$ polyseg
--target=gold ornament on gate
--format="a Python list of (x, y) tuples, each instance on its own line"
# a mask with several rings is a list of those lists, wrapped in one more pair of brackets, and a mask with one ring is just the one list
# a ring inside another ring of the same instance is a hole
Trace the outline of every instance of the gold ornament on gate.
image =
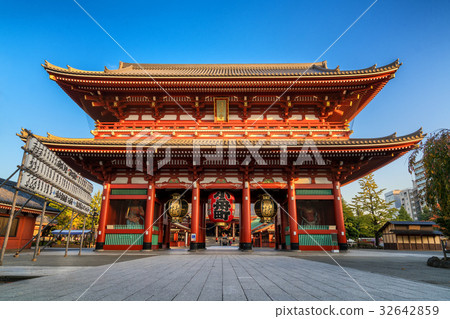
[(277, 206), (275, 202), (271, 199), (270, 195), (266, 194), (262, 194), (259, 199), (255, 202), (254, 207), (254, 208), (256, 215), (260, 218), (260, 222), (263, 223), (272, 223), (275, 216), (277, 212)]
[(181, 223), (184, 217), (187, 215), (188, 211), (188, 203), (185, 199), (181, 199), (181, 195), (177, 193), (174, 194), (172, 194), (172, 199), (169, 200), (168, 205), (168, 213), (171, 218), (172, 218), (172, 222)]

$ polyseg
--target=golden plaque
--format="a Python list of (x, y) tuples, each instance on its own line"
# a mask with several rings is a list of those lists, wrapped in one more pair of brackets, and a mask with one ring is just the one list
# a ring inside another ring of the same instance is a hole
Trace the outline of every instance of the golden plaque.
[(214, 118), (215, 122), (228, 122), (229, 106), (229, 102), (228, 98), (214, 98)]

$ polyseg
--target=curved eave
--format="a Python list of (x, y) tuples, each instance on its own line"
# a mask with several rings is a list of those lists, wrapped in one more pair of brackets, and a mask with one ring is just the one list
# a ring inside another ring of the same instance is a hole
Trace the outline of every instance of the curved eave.
[(349, 79), (370, 76), (375, 76), (388, 73), (395, 73), (401, 65), (397, 60), (392, 63), (381, 67), (374, 67), (363, 69), (342, 71), (338, 68), (334, 69), (329, 69), (318, 67), (311, 68), (320, 72), (309, 72), (308, 70), (290, 73), (292, 74), (282, 73), (268, 72), (260, 74), (242, 74), (238, 75), (220, 74), (211, 74), (198, 75), (182, 74), (178, 75), (164, 74), (152, 74), (149, 72), (144, 72), (144, 74), (128, 73), (116, 73), (101, 71), (88, 71), (75, 69), (70, 67), (66, 68), (59, 67), (52, 64), (47, 61), (42, 65), (49, 74), (69, 76), (85, 78), (99, 78), (123, 81), (125, 79), (135, 80), (152, 78), (160, 80), (187, 79), (213, 79), (217, 80), (222, 79), (260, 79), (264, 78), (271, 79), (297, 79), (300, 77), (303, 79), (311, 79), (332, 78)]
[[(372, 150), (386, 148), (398, 148), (419, 143), (423, 139), (424, 135), (421, 128), (415, 132), (401, 137), (397, 137), (393, 134), (387, 137), (368, 139), (354, 139), (342, 140), (320, 139), (312, 140), (315, 144), (304, 144), (305, 139), (293, 139), (287, 140), (267, 139), (273, 142), (261, 146), (261, 149), (279, 149), (278, 145), (289, 145), (291, 150), (296, 147), (315, 146), (321, 151), (327, 152), (338, 151), (358, 151), (370, 149)], [(50, 135), (48, 137), (36, 136), (40, 141), (50, 148), (59, 149), (63, 149), (68, 152), (80, 152), (80, 151), (97, 153), (98, 152), (119, 153), (130, 152), (129, 138), (117, 139), (101, 139), (87, 138), (83, 139), (71, 138), (63, 138)], [(192, 148), (193, 146), (205, 148), (215, 148), (214, 140), (186, 139), (173, 139), (164, 145), (177, 149), (181, 149)], [(237, 140), (237, 144), (232, 144), (237, 148), (241, 148), (245, 149), (248, 147)], [(17, 135), (24, 140), (28, 134), (24, 131)], [(296, 141), (297, 145), (291, 145), (292, 141)], [(252, 139), (257, 143), (261, 139)], [(140, 139), (138, 139), (134, 145), (138, 144)], [(277, 142), (276, 146), (271, 143)], [(135, 150), (130, 151), (135, 153)]]

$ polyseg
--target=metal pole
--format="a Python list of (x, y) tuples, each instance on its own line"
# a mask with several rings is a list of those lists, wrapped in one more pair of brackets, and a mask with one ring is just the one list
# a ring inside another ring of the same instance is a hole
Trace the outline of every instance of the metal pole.
[(40, 241), (40, 236), (42, 229), (43, 222), (47, 205), (47, 201), (45, 201), (43, 207), (40, 221), (39, 228), (36, 241), (34, 255), (32, 261), (34, 262), (37, 260), (36, 257), (38, 253)]
[[(31, 238), (22, 248), (18, 250), (14, 256), (15, 258), (19, 256), (20, 252), (30, 243), (39, 235), (37, 234)], [(45, 230), (60, 214), (64, 212), (67, 207), (66, 207), (61, 211), (42, 229)], [(38, 252), (38, 256), (40, 253), (40, 249)]]
[(68, 253), (68, 250), (70, 242), (71, 231), (73, 224), (73, 210), (71, 216), (69, 231), (66, 240), (65, 254), (64, 257), (67, 257)]
[[(14, 195), (11, 209), (9, 218), (2, 248), (0, 255), (0, 266), (4, 265), (3, 264), (4, 255), (6, 250), (7, 244), (9, 237), (10, 232), (14, 217), (15, 217), (15, 209), (17, 201), (18, 192), (19, 192), (18, 188), (20, 188), (20, 184), (22, 177), (23, 172), (21, 169), (20, 171), (17, 182), (16, 187), (17, 187)], [(22, 160), (21, 164), (21, 168), (25, 163), (26, 155), (26, 151), (24, 151)], [(26, 143), (25, 149), (29, 148), (28, 147), (29, 142), (29, 138), (28, 136)]]
[[(55, 239), (54, 237), (52, 240), (47, 243), (46, 244), (40, 251), (42, 252), (46, 248), (52, 243), (56, 240)], [(68, 226), (70, 222), (66, 223), (57, 235), (58, 237), (64, 229)], [(75, 219), (78, 215), (78, 214), (73, 218)]]
[(21, 168), (17, 168), (9, 177), (0, 184), (0, 188), (10, 180), (20, 169)]
[(81, 255), (83, 243), (84, 236), (85, 230), (86, 219), (86, 215), (84, 215), (83, 227), (80, 243), (79, 254), (77, 255)]
[(96, 211), (93, 211), (92, 217), (92, 221), (91, 230), (90, 236), (92, 244), (93, 244), (95, 239), (94, 236), (94, 225), (95, 221)]

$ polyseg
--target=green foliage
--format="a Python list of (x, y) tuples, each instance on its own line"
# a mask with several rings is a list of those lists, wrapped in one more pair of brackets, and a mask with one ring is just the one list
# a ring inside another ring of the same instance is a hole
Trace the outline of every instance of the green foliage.
[(348, 205), (345, 200), (342, 201), (344, 220), (347, 238), (350, 238), (355, 240), (359, 238), (360, 233), (358, 229), (358, 220), (354, 215), (352, 209)]
[(351, 206), (358, 216), (359, 222), (360, 237), (373, 237), (377, 238), (377, 232), (384, 223), (391, 220), (396, 210), (395, 208), (391, 208), (390, 204), (385, 201), (382, 196), (386, 189), (378, 189), (378, 186), (375, 181), (373, 174), (370, 174), (359, 180), (359, 183), (361, 190), (352, 200)]
[(432, 219), (433, 215), (430, 210), (426, 205), (424, 208), (423, 206), (421, 213), (419, 213), (418, 218), (419, 221), (428, 221)]
[(436, 221), (442, 228), (443, 232), (450, 237), (450, 146), (450, 130), (443, 129), (431, 134), (421, 142), (418, 149), (413, 151), (409, 158), (409, 171), (413, 173), (418, 156), (422, 154), (422, 160), (424, 168), (426, 181), (423, 196), (432, 213), (437, 216)]
[(407, 212), (403, 205), (401, 207), (398, 212), (397, 217), (394, 219), (397, 221), (413, 221), (413, 220)]
[[(86, 229), (92, 229), (92, 225), (98, 225), (99, 215), (102, 197), (100, 191), (99, 191), (93, 195), (90, 206), (91, 208), (91, 215), (86, 217)], [(70, 221), (72, 214), (72, 209), (67, 209), (61, 214), (60, 214), (56, 220), (57, 225), (53, 229), (62, 229), (67, 223), (66, 229), (68, 229)], [(84, 216), (83, 214), (79, 214), (75, 219), (74, 217), (72, 229), (82, 229), (83, 226)], [(61, 210), (63, 207), (60, 205), (51, 204), (55, 207)], [(93, 213), (97, 213), (96, 214), (93, 219)], [(73, 213), (75, 217), (78, 213)]]

